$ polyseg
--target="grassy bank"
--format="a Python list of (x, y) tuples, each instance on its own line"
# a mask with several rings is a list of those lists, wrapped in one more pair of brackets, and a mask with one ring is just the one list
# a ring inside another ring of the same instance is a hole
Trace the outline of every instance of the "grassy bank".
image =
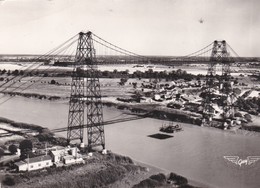
[[(10, 126), (22, 129), (21, 131), (8, 131), (14, 135), (18, 135), (22, 136), (28, 140), (30, 140), (39, 148), (43, 148), (45, 147), (44, 142), (48, 142), (51, 145), (60, 145), (64, 146), (67, 144), (67, 140), (65, 138), (56, 136), (52, 133), (50, 131), (48, 128), (44, 128), (38, 125), (33, 124), (29, 124), (20, 122), (16, 122), (12, 120), (6, 118), (0, 117), (0, 123), (5, 123), (10, 125)], [(14, 139), (10, 139), (10, 140), (4, 143), (4, 144), (19, 143), (21, 140)], [(24, 133), (23, 129), (27, 129), (26, 130)], [(32, 132), (35, 134), (30, 134)]]
[(16, 122), (12, 120), (6, 118), (0, 117), (0, 122), (9, 124), (14, 127), (26, 129), (28, 129), (39, 132), (43, 132), (43, 130), (46, 129), (42, 127), (37, 125), (24, 123), (20, 122)]

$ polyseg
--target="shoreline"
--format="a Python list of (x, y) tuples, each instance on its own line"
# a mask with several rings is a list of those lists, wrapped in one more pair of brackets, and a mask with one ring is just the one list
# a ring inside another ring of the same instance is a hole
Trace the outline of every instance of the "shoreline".
[[(142, 115), (145, 113), (151, 113), (147, 115), (147, 117), (156, 119), (172, 121), (178, 123), (187, 123), (196, 126), (200, 126), (199, 118), (201, 114), (174, 109), (161, 106), (157, 104), (135, 103), (126, 103), (118, 101), (113, 101), (109, 100), (108, 101), (109, 97), (104, 96), (102, 102), (103, 106), (109, 107), (113, 107), (119, 110), (128, 111), (129, 115)], [(63, 97), (55, 95), (46, 95), (34, 93), (6, 92), (0, 92), (5, 95), (9, 95), (15, 97), (24, 97), (29, 99), (38, 100), (42, 101), (47, 100), (51, 102), (64, 101), (68, 102), (69, 97)], [(217, 129), (228, 132), (232, 134), (239, 134), (247, 136), (260, 136), (260, 126), (250, 125), (246, 125), (241, 129), (233, 130), (231, 129), (227, 130), (223, 130), (217, 127), (213, 127), (205, 126), (205, 127)]]

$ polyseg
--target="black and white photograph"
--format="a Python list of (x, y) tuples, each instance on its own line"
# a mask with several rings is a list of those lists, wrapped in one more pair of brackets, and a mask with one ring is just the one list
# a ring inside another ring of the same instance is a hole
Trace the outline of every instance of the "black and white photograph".
[(260, 182), (260, 1), (256, 0), (0, 0), (0, 188), (157, 188), (260, 188)]

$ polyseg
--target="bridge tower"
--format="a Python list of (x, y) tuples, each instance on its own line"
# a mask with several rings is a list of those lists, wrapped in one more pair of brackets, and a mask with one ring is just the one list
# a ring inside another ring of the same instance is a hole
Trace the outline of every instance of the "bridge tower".
[(232, 63), (234, 63), (234, 61), (227, 50), (227, 45), (225, 41), (222, 41), (223, 48), (222, 49), (222, 62), (221, 60), (222, 68), (222, 74), (220, 78), (220, 91), (222, 94), (222, 99), (223, 117), (224, 119), (228, 118), (233, 115), (234, 115), (233, 98), (234, 97), (233, 92), (233, 88), (232, 84), (233, 84), (231, 77), (231, 70), (230, 68)]
[(101, 146), (105, 148), (104, 126), (103, 123), (103, 111), (101, 99), (100, 85), (97, 70), (97, 65), (94, 46), (93, 43), (92, 34), (90, 31), (86, 33), (80, 32), (79, 36), (76, 54), (75, 59), (75, 65), (72, 76), (71, 93), (69, 104), (68, 126), (67, 133), (67, 140), (70, 144), (70, 141), (79, 139), (83, 143), (84, 126), (86, 122), (87, 128), (87, 132), (88, 148), (91, 149), (97, 146)]
[[(221, 104), (218, 105), (222, 106), (223, 111), (223, 115), (222, 113), (224, 119), (230, 117), (233, 111), (232, 94), (232, 88), (230, 70), (230, 66), (232, 62), (230, 56), (230, 55), (227, 50), (227, 46), (226, 41), (222, 40), (224, 41), (214, 41), (209, 63), (208, 66), (208, 70), (206, 80), (206, 84), (204, 105), (204, 109), (203, 114), (205, 119), (210, 120), (206, 123), (211, 124), (211, 120), (213, 116), (214, 112), (213, 104), (215, 96), (214, 98), (214, 93), (218, 90), (221, 95), (221, 99), (220, 97)], [(222, 68), (222, 73), (218, 80), (215, 78), (217, 78), (216, 71), (216, 64), (220, 64)]]

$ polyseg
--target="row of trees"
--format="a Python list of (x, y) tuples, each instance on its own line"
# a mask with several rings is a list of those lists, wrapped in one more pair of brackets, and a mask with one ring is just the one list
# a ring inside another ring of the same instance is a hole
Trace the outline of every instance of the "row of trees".
[(0, 73), (1, 75), (6, 74), (9, 76), (10, 75), (18, 76), (19, 75), (24, 75), (24, 71), (22, 70), (17, 70), (17, 69), (13, 71), (8, 70), (4, 69), (2, 70), (0, 70)]
[[(153, 69), (147, 69), (149, 70), (143, 72), (138, 70), (132, 73), (129, 73), (129, 70), (119, 71), (115, 69), (116, 70), (110, 71), (107, 70), (103, 71), (97, 70), (96, 74), (97, 74), (98, 77), (103, 78), (154, 78), (171, 80), (184, 79), (189, 81), (197, 77), (201, 77), (202, 75), (197, 76), (190, 74), (187, 73), (187, 72), (180, 69), (171, 71), (172, 72), (162, 71), (153, 71)], [(62, 77), (73, 76), (73, 72), (72, 71), (62, 72), (51, 72), (38, 70), (36, 71), (31, 71), (17, 70), (17, 69), (13, 71), (2, 69), (4, 70), (0, 70), (0, 75), (5, 75), (5, 74), (9, 76), (11, 75), (16, 76), (34, 76), (55, 77)], [(76, 72), (82, 76), (86, 76), (93, 74), (93, 73), (86, 71), (80, 70), (80, 69)]]
[(138, 70), (132, 73), (129, 73), (129, 70), (121, 71), (117, 71), (116, 69), (112, 71), (98, 71), (98, 75), (99, 77), (112, 78), (126, 78), (124, 77), (133, 78), (155, 78), (162, 79), (175, 80), (180, 79), (191, 80), (195, 78), (197, 78), (197, 76), (190, 74), (187, 73), (187, 72), (180, 69), (171, 71), (172, 72), (162, 71), (153, 71), (153, 69), (148, 69), (148, 70), (143, 72)]
[(2, 69), (4, 70), (0, 70), (0, 75), (4, 75), (11, 76), (9, 75), (16, 76), (25, 76), (23, 75), (28, 76), (44, 76), (46, 77), (50, 75), (46, 72), (43, 72), (39, 70), (35, 71), (30, 70), (28, 71), (20, 70), (16, 69), (12, 71), (10, 70)]

